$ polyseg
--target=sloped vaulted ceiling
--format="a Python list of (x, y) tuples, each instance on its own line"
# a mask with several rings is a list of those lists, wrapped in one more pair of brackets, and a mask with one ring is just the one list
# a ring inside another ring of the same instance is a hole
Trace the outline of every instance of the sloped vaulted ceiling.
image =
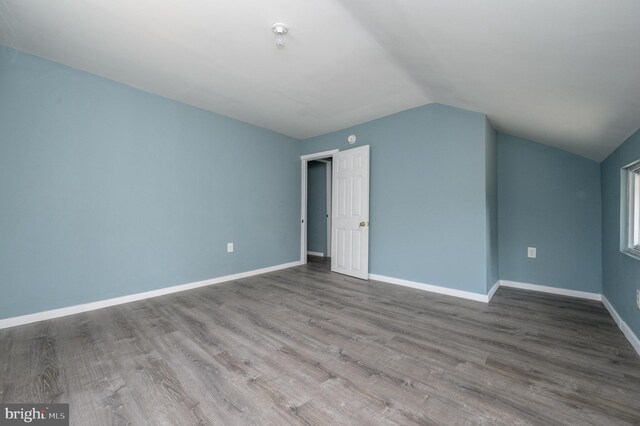
[[(640, 126), (640, 2), (636, 0), (384, 0), (271, 0), (135, 0), (1, 0), (0, 5), (0, 43), (151, 92), (302, 139), (336, 130), (423, 104), (437, 102), (486, 113), (497, 130), (539, 141), (600, 161)], [(271, 25), (281, 20), (291, 27), (283, 50), (276, 49)]]

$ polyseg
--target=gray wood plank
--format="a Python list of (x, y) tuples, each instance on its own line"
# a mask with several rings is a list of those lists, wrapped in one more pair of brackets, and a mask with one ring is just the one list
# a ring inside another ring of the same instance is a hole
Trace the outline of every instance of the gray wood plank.
[(0, 400), (6, 402), (70, 402), (72, 425), (203, 424), (246, 425), (277, 424), (378, 424), (463, 425), (492, 424), (640, 425), (640, 360), (600, 302), (501, 288), (489, 305), (371, 281), (366, 282), (330, 273), (327, 260), (313, 259), (308, 265), (227, 283), (0, 331)]

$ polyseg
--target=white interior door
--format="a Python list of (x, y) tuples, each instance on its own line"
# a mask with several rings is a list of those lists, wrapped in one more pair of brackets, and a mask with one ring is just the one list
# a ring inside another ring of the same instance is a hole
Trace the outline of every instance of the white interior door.
[(332, 271), (368, 280), (369, 222), (369, 145), (334, 153), (333, 166), (332, 234), (332, 246), (331, 267)]

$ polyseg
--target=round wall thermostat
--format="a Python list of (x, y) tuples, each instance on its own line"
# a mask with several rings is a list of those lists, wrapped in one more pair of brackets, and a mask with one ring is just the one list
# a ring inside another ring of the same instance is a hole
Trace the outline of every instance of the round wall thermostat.
[(356, 141), (356, 135), (353, 134), (348, 136), (347, 140), (349, 144), (354, 144)]

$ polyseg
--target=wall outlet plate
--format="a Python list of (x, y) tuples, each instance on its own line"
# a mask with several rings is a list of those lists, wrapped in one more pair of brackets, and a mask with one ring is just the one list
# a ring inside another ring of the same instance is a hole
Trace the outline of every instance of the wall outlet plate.
[(230, 243), (227, 243), (227, 252), (230, 253), (234, 251), (234, 245), (231, 241)]
[(537, 249), (534, 247), (528, 247), (527, 252), (527, 257), (530, 258), (536, 258), (537, 256)]

